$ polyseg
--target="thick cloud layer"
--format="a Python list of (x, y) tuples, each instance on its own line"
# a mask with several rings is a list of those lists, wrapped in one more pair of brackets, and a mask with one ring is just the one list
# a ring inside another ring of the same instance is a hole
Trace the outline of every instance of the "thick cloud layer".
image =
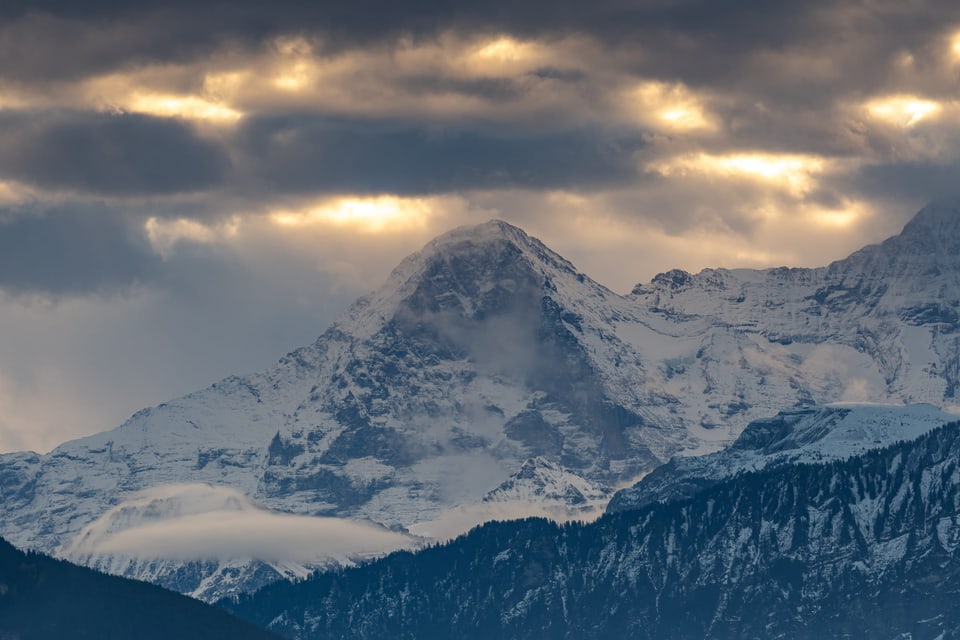
[(176, 120), (123, 113), (85, 113), (22, 114), (0, 117), (0, 135), (4, 139), (0, 149), (0, 173), (9, 179), (40, 188), (58, 190), (74, 190), (117, 196), (194, 191), (215, 186), (221, 181), (229, 163), (226, 153), (215, 145), (196, 136), (189, 126)]
[(303, 119), (253, 120), (242, 128), (239, 146), (245, 159), (245, 167), (254, 185), (263, 191), (320, 193), (327, 192), (417, 194), (444, 193), (475, 189), (507, 189), (512, 188), (553, 189), (599, 188), (610, 185), (623, 185), (637, 179), (633, 153), (642, 146), (641, 138), (612, 140), (597, 131), (572, 131), (552, 134), (506, 135), (460, 129), (435, 131), (426, 128), (400, 124)]
[(88, 206), (72, 205), (68, 207), (25, 206), (14, 209), (0, 209), (0, 220), (8, 216), (8, 221), (0, 223), (0, 288), (13, 292), (45, 291), (52, 294), (104, 292), (123, 290), (156, 277), (160, 261), (137, 229), (116, 212)]

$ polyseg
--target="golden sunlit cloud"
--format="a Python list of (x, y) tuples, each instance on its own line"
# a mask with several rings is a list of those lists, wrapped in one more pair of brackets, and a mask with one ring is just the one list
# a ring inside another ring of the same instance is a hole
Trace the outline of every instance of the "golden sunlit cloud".
[(531, 40), (521, 40), (507, 35), (479, 38), (465, 38), (451, 33), (429, 42), (401, 39), (391, 48), (385, 47), (341, 52), (326, 56), (301, 39), (283, 39), (275, 41), (267, 57), (254, 63), (263, 66), (261, 76), (253, 80), (253, 88), (259, 95), (273, 90), (295, 95), (318, 108), (340, 106), (355, 111), (380, 111), (421, 109), (445, 111), (477, 107), (466, 96), (442, 95), (449, 92), (411, 92), (402, 81), (408, 77), (518, 77), (560, 58), (555, 46)]
[(197, 96), (186, 95), (182, 96), (155, 94), (134, 94), (122, 101), (124, 110), (162, 117), (172, 117), (193, 120), (200, 120), (226, 122), (233, 122), (241, 118), (243, 114), (227, 106), (213, 102)]
[(504, 36), (480, 38), (457, 37), (453, 34), (443, 34), (435, 40), (423, 41), (401, 38), (391, 46), (341, 51), (331, 54), (315, 50), (307, 43), (295, 39), (276, 42), (264, 53), (247, 61), (254, 72), (249, 75), (243, 87), (233, 92), (232, 104), (243, 105), (252, 109), (275, 107), (279, 104), (311, 111), (374, 115), (394, 113), (445, 115), (481, 114), (489, 111), (492, 99), (483, 95), (443, 88), (443, 82), (435, 89), (425, 91), (419, 81), (414, 88), (407, 84), (406, 79), (492, 77), (525, 81), (526, 74), (563, 56), (559, 55), (551, 45)]
[(246, 84), (250, 83), (252, 74), (249, 70), (230, 70), (205, 73), (203, 81), (203, 95), (219, 103), (229, 103), (243, 87)]
[(622, 110), (633, 120), (645, 126), (668, 131), (709, 130), (716, 130), (716, 124), (705, 108), (703, 99), (696, 96), (688, 88), (681, 84), (670, 84), (659, 82), (644, 82), (626, 91), (622, 100)]
[(292, 227), (320, 224), (330, 224), (373, 233), (406, 228), (421, 227), (443, 208), (443, 197), (429, 198), (411, 198), (392, 196), (365, 197), (345, 197), (328, 200), (299, 210), (283, 210), (272, 213), (270, 219), (278, 225)]
[(467, 71), (482, 74), (497, 74), (522, 72), (547, 63), (552, 59), (549, 47), (534, 41), (522, 41), (506, 35), (502, 35), (488, 40), (482, 40), (467, 48), (456, 65)]
[(942, 105), (937, 102), (915, 96), (903, 94), (898, 94), (872, 100), (866, 103), (865, 108), (871, 117), (896, 125), (909, 128), (926, 119), (936, 118), (942, 110)]
[(851, 203), (844, 208), (828, 209), (817, 209), (810, 212), (810, 216), (813, 221), (820, 226), (836, 228), (847, 228), (862, 220), (867, 213), (866, 208), (861, 203)]
[(233, 124), (245, 115), (228, 102), (226, 97), (233, 93), (244, 79), (242, 72), (197, 74), (203, 81), (203, 89), (195, 93), (184, 93), (170, 88), (197, 70), (159, 65), (155, 67), (144, 67), (130, 73), (119, 73), (90, 78), (81, 82), (57, 100), (72, 99), (80, 106), (105, 111), (138, 113), (165, 118), (174, 118), (218, 124)]
[(36, 194), (29, 188), (16, 182), (0, 180), (0, 205), (7, 206), (21, 204), (36, 197)]
[(744, 177), (778, 185), (797, 195), (808, 192), (816, 186), (816, 177), (827, 169), (827, 161), (817, 156), (794, 154), (741, 153), (737, 154), (719, 155), (698, 153), (679, 156), (662, 161), (651, 163), (648, 168), (667, 177), (680, 176), (697, 173), (724, 177)]
[(295, 91), (300, 90), (308, 86), (313, 76), (310, 64), (304, 61), (300, 61), (295, 63), (288, 68), (284, 69), (273, 78), (273, 85), (277, 88), (286, 91)]
[(471, 54), (474, 59), (504, 63), (515, 63), (536, 58), (541, 51), (537, 45), (531, 42), (523, 42), (507, 36), (501, 36), (479, 45)]
[(28, 97), (24, 95), (14, 87), (0, 83), (0, 110), (10, 109), (11, 110), (26, 108), (31, 106), (31, 101)]
[(313, 47), (308, 41), (299, 37), (281, 37), (274, 40), (273, 45), (277, 55), (272, 70), (267, 74), (271, 79), (271, 87), (287, 92), (296, 92), (308, 87), (315, 78), (317, 63)]
[(239, 219), (233, 218), (226, 222), (215, 226), (209, 225), (188, 218), (166, 219), (151, 217), (145, 222), (144, 227), (151, 246), (160, 256), (165, 258), (169, 257), (177, 244), (185, 241), (200, 244), (210, 244), (233, 237), (237, 234), (239, 227)]
[[(510, 121), (559, 122), (565, 117), (608, 122), (612, 119), (635, 121), (636, 117), (615, 103), (585, 91), (580, 83), (537, 72), (552, 67), (592, 82), (594, 77), (614, 88), (635, 82), (629, 74), (612, 67), (588, 71), (591, 61), (603, 59), (602, 44), (581, 35), (544, 40), (501, 34), (479, 36), (452, 31), (431, 39), (402, 38), (382, 46), (329, 50), (297, 37), (279, 37), (254, 50), (223, 49), (190, 63), (144, 65), (35, 90), (9, 91), (0, 86), (0, 108), (74, 108), (113, 112), (132, 112), (222, 126), (235, 124), (248, 114), (288, 110), (353, 117), (424, 116), (446, 119), (477, 117)], [(674, 130), (703, 128), (708, 119), (699, 103), (686, 93), (664, 84), (656, 109), (648, 114), (660, 129)], [(494, 79), (512, 87), (509, 98), (472, 89), (465, 79)], [(658, 98), (648, 90), (647, 99)]]
[[(830, 207), (807, 203), (799, 204), (795, 210), (789, 214), (799, 221), (808, 221), (818, 226), (835, 230), (846, 230), (860, 224), (872, 215), (871, 208), (864, 202), (855, 200), (845, 199), (837, 205)], [(779, 221), (783, 222), (783, 217), (779, 216)]]
[(954, 60), (960, 61), (960, 32), (956, 32), (953, 37), (951, 44), (951, 52), (953, 56)]

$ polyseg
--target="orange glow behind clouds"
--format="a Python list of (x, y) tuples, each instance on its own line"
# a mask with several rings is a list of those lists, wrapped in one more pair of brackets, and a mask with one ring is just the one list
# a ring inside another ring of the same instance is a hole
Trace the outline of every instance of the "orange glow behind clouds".
[(853, 202), (855, 203), (848, 203), (846, 207), (831, 209), (819, 209), (813, 210), (810, 214), (811, 218), (820, 226), (838, 228), (847, 228), (863, 220), (868, 214), (866, 207), (861, 203)]
[(18, 205), (36, 197), (37, 194), (27, 187), (16, 182), (4, 181), (0, 180), (0, 205)]
[(926, 119), (936, 118), (942, 110), (942, 105), (937, 102), (912, 95), (898, 94), (869, 101), (865, 106), (867, 111), (872, 117), (897, 125), (909, 128)]
[(695, 130), (714, 130), (716, 126), (707, 112), (702, 99), (696, 96), (682, 84), (672, 85), (660, 82), (644, 82), (627, 92), (625, 99), (625, 109), (633, 114), (634, 118), (642, 124), (656, 128), (678, 131)]
[(202, 89), (191, 93), (170, 89), (171, 78), (187, 72), (184, 68), (158, 66), (143, 68), (128, 74), (114, 74), (90, 78), (76, 85), (67, 95), (55, 99), (60, 101), (72, 100), (79, 106), (105, 111), (131, 112), (166, 118), (172, 118), (216, 124), (233, 124), (243, 117), (243, 112), (229, 102), (228, 97), (244, 79), (242, 72), (204, 74)]
[(226, 122), (233, 122), (242, 117), (241, 113), (227, 106), (213, 102), (197, 96), (188, 95), (184, 96), (152, 94), (134, 94), (129, 97), (124, 106), (127, 110), (162, 117), (174, 117), (192, 120), (204, 120)]
[(738, 176), (783, 187), (790, 192), (799, 195), (810, 191), (816, 184), (816, 177), (826, 169), (827, 160), (815, 156), (796, 154), (737, 153), (723, 155), (700, 153), (679, 156), (651, 164), (649, 168), (665, 176), (681, 176), (690, 173), (698, 173), (723, 177), (733, 177)]
[(374, 233), (403, 228), (422, 227), (439, 209), (437, 198), (404, 198), (396, 196), (365, 197), (344, 197), (326, 201), (300, 210), (290, 210), (275, 211), (269, 218), (278, 225), (292, 227), (316, 224), (329, 224), (353, 228), (362, 231)]

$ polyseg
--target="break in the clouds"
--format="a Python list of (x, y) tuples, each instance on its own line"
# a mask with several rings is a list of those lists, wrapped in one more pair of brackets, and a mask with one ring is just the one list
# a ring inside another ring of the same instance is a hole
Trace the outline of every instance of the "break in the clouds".
[[(0, 366), (3, 397), (45, 397), (44, 408), (5, 410), (0, 447), (49, 447), (58, 433), (74, 435), (120, 423), (131, 398), (156, 402), (188, 389), (165, 383), (113, 395), (118, 410), (107, 414), (115, 372), (141, 370), (144, 361), (181, 362), (178, 380), (196, 382), (270, 362), (262, 354), (282, 343), (291, 348), (318, 335), (352, 297), (377, 285), (397, 260), (447, 228), (497, 217), (520, 225), (563, 253), (598, 280), (622, 292), (670, 267), (820, 265), (893, 233), (926, 201), (957, 189), (960, 144), (960, 5), (946, 0), (716, 3), (708, 0), (485, 3), (301, 2), (110, 0), (78, 2), (31, 0), (0, 5), (0, 317), (58, 318), (2, 334), (0, 351), (10, 354)], [(69, 316), (87, 303), (97, 310), (105, 344), (120, 324), (140, 339), (133, 348), (106, 348), (111, 357), (83, 355), (57, 365), (54, 345), (76, 333)], [(58, 394), (78, 370), (97, 388)], [(48, 406), (69, 396), (72, 412)], [(220, 347), (197, 350), (203, 335)], [(45, 341), (39, 326), (58, 327)]]

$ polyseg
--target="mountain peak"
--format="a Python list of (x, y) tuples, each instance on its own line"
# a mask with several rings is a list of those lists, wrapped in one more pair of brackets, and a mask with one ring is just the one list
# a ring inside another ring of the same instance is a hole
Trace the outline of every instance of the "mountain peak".
[(542, 276), (559, 271), (574, 275), (580, 275), (571, 263), (520, 228), (498, 219), (494, 219), (481, 224), (461, 226), (437, 237), (428, 243), (419, 251), (406, 258), (394, 271), (386, 289), (404, 289), (404, 283), (416, 282), (425, 277), (436, 278), (440, 272), (457, 271), (457, 280), (462, 283), (464, 278), (471, 280), (509, 275), (513, 268), (521, 264)]
[[(852, 270), (855, 279), (862, 280), (865, 276), (882, 283), (888, 293), (892, 287), (902, 295), (916, 296), (917, 287), (928, 287), (941, 288), (943, 283), (932, 278), (943, 273), (960, 269), (960, 195), (933, 200), (916, 213), (899, 234), (888, 238), (879, 244), (865, 247), (843, 260), (834, 263), (829, 267), (837, 272)], [(901, 286), (894, 287), (895, 281), (901, 281)], [(942, 296), (942, 291), (934, 295)]]
[(573, 288), (603, 289), (577, 270), (570, 262), (521, 229), (502, 220), (494, 219), (484, 223), (458, 227), (431, 240), (419, 251), (407, 257), (394, 269), (385, 285), (352, 307), (341, 326), (351, 325), (350, 332), (356, 336), (372, 335), (398, 313), (408, 316), (410, 311), (436, 313), (453, 311), (464, 316), (481, 316), (513, 306), (521, 299), (539, 306), (542, 295), (547, 291), (554, 292), (564, 282), (573, 283)]
[(960, 239), (960, 196), (952, 196), (934, 200), (929, 203), (914, 216), (905, 226), (901, 235), (911, 235), (918, 234), (939, 236), (941, 241), (946, 239), (944, 235)]
[(529, 236), (520, 228), (501, 219), (493, 219), (477, 224), (460, 226), (438, 236), (428, 244), (441, 244), (468, 239), (479, 241), (486, 241), (503, 239), (516, 240), (530, 240)]
[(526, 253), (541, 254), (545, 252), (555, 259), (565, 262), (559, 255), (550, 250), (538, 240), (528, 235), (523, 229), (499, 219), (492, 219), (483, 223), (458, 227), (438, 236), (426, 244), (423, 249), (413, 256), (427, 259), (438, 254), (454, 255), (486, 250), (493, 245), (511, 245)]

